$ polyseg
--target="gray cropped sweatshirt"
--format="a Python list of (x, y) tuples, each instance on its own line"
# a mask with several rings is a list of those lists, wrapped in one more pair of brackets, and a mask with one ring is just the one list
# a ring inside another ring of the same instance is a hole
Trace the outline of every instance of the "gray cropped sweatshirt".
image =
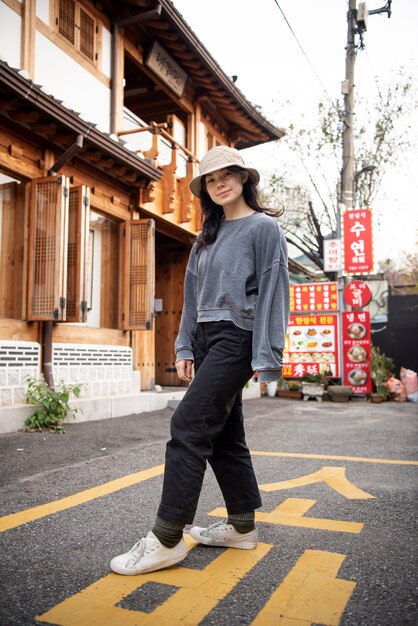
[(175, 343), (176, 361), (184, 359), (194, 360), (193, 347), (197, 323), (225, 320), (233, 322), (236, 326), (253, 332), (251, 369), (258, 372), (260, 382), (266, 382), (280, 379), (282, 367), (282, 357), (289, 314), (289, 284), (287, 246), (283, 232), (275, 219), (263, 213), (256, 212), (249, 216), (233, 220), (224, 220), (220, 225), (215, 242), (197, 251), (196, 244), (192, 247), (185, 276), (184, 303), (179, 332)]

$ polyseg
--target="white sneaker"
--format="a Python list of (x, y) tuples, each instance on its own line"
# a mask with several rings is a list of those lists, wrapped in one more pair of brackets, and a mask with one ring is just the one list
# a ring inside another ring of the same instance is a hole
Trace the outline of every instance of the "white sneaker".
[(144, 574), (165, 568), (180, 562), (186, 557), (187, 553), (186, 545), (183, 538), (174, 548), (168, 548), (162, 545), (151, 530), (147, 536), (136, 543), (127, 553), (115, 557), (111, 560), (110, 566), (113, 572), (123, 575), (129, 575)]
[(190, 529), (190, 534), (196, 541), (209, 546), (213, 546), (246, 549), (255, 549), (258, 541), (258, 532), (256, 529), (246, 533), (241, 533), (237, 532), (234, 526), (223, 521), (219, 521), (206, 528), (203, 528), (195, 526)]

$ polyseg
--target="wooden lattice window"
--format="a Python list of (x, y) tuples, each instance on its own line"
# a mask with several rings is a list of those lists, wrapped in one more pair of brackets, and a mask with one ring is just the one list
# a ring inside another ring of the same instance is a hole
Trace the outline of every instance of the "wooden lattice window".
[(140, 219), (140, 220), (124, 222), (121, 226), (122, 256), (121, 261), (121, 282), (122, 286), (120, 320), (120, 327), (125, 330), (151, 329), (153, 320), (155, 287), (155, 224), (153, 219)]
[(96, 26), (94, 18), (81, 7), (80, 8), (80, 52), (82, 53), (91, 60), (94, 61), (95, 57), (95, 40)]
[(75, 0), (60, 0), (59, 5), (58, 29), (60, 34), (64, 36), (70, 43), (75, 44)]
[(56, 23), (59, 34), (63, 36), (67, 41), (74, 45), (75, 49), (95, 64), (97, 60), (97, 45), (98, 23), (95, 17), (83, 6), (76, 0), (56, 0), (57, 5), (56, 12), (57, 12)]
[(87, 265), (89, 222), (90, 218), (89, 191), (85, 186), (69, 188), (69, 178), (59, 176), (33, 180), (30, 185), (28, 256), (27, 320), (48, 320), (74, 322), (87, 321)]
[(67, 283), (66, 316), (66, 322), (87, 322), (87, 291), (88, 251), (88, 242), (90, 215), (90, 208), (89, 189), (84, 186), (70, 188), (69, 196), (68, 242), (67, 257)]
[(63, 321), (66, 317), (66, 299), (68, 212), (69, 181), (66, 177), (56, 176), (47, 178), (34, 180), (30, 185), (30, 208), (28, 262), (28, 320), (50, 320)]

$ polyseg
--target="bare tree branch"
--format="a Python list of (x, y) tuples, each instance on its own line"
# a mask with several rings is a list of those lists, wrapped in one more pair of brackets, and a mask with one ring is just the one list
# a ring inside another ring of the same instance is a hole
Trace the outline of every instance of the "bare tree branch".
[[(288, 241), (297, 248), (319, 268), (323, 269), (323, 253), (324, 237), (335, 233), (336, 229), (339, 194), (336, 186), (340, 184), (342, 155), (342, 131), (344, 120), (342, 105), (338, 102), (327, 106), (320, 102), (318, 106), (318, 118), (310, 129), (296, 129), (291, 125), (289, 133), (291, 139), (290, 148), (297, 154), (309, 182), (306, 187), (288, 182), (284, 176), (273, 176), (265, 195), (273, 205), (278, 201), (286, 206), (286, 211), (281, 220)], [(396, 78), (383, 89), (378, 84), (378, 100), (372, 104), (357, 98), (357, 126), (354, 130), (355, 160), (356, 172), (354, 194), (361, 206), (371, 206), (387, 170), (399, 157), (401, 151), (411, 147), (411, 135), (408, 120), (412, 111), (418, 108), (416, 89), (410, 77), (401, 68), (396, 73)], [(372, 170), (364, 165), (374, 165)]]

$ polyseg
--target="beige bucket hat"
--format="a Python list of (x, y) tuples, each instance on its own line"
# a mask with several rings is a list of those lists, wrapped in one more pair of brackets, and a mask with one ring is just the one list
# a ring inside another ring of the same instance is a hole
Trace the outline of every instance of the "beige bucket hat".
[(253, 174), (255, 178), (256, 183), (258, 183), (260, 179), (259, 173), (256, 169), (247, 167), (241, 155), (237, 149), (226, 146), (216, 146), (208, 151), (199, 164), (199, 175), (192, 179), (189, 184), (189, 188), (194, 195), (199, 198), (201, 190), (201, 180), (203, 176), (218, 170), (226, 168), (233, 165), (238, 166)]

